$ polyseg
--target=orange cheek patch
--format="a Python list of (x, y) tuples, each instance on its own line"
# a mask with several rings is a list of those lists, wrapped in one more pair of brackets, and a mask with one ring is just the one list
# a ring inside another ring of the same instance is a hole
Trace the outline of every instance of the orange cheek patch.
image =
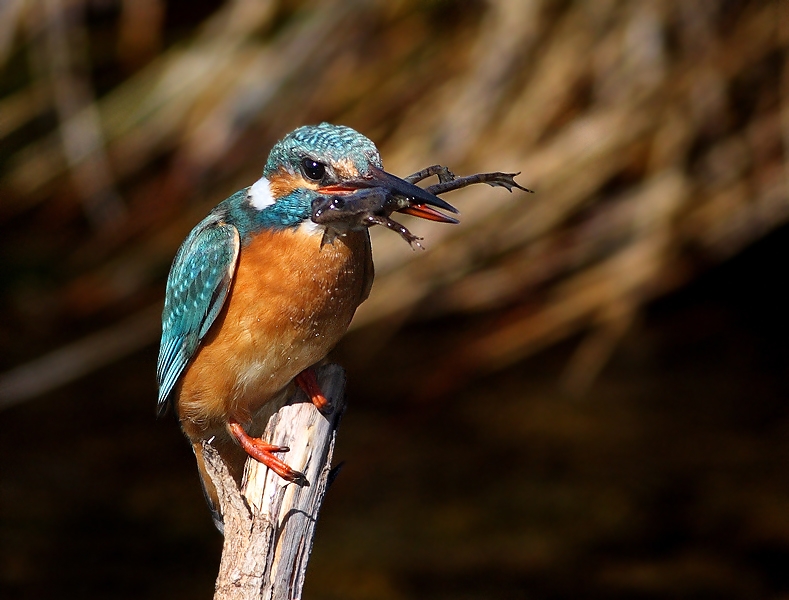
[(305, 180), (301, 175), (294, 174), (280, 169), (277, 173), (273, 174), (269, 177), (269, 181), (272, 194), (274, 198), (280, 198), (288, 195), (298, 188), (318, 189), (317, 183)]

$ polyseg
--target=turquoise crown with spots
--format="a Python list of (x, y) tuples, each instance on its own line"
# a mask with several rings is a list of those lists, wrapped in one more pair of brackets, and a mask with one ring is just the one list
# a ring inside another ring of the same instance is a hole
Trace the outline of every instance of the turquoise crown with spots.
[(320, 162), (329, 163), (350, 160), (362, 175), (366, 174), (369, 164), (382, 169), (380, 153), (374, 143), (368, 138), (349, 127), (325, 123), (315, 126), (303, 126), (289, 133), (272, 148), (263, 172), (264, 176), (268, 177), (283, 167), (293, 172), (297, 172), (302, 158), (307, 157)]

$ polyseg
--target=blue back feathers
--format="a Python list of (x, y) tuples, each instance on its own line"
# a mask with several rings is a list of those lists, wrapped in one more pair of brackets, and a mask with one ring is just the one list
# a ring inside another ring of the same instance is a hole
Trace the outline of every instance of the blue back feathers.
[(213, 212), (193, 229), (177, 253), (167, 281), (166, 296), (162, 320), (162, 335), (157, 370), (159, 389), (158, 405), (160, 414), (166, 409), (169, 398), (179, 378), (221, 309), (228, 293), (237, 261), (240, 245), (238, 230), (232, 225), (224, 222), (220, 215)]

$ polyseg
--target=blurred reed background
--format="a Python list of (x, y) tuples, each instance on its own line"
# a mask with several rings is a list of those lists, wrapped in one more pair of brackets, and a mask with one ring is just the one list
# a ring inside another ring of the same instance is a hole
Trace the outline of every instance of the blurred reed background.
[(515, 171), (534, 195), (476, 186), (447, 197), (463, 213), (459, 227), (408, 221), (428, 250), (415, 253), (392, 231), (373, 230), (377, 282), (335, 358), (349, 370), (350, 409), (340, 433), (338, 454), (348, 465), (327, 498), (308, 580), (309, 597), (334, 598), (789, 597), (789, 511), (786, 337), (787, 176), (786, 146), (789, 141), (788, 5), (775, 1), (590, 0), (374, 1), (0, 0), (0, 348), (0, 454), (0, 594), (4, 598), (211, 597), (220, 544), (201, 499), (189, 451), (172, 419), (154, 422), (154, 369), (164, 282), (178, 243), (214, 204), (257, 179), (272, 143), (297, 125), (327, 121), (350, 125), (377, 142), (388, 170), (401, 176), (438, 162), (461, 174), (492, 170)]

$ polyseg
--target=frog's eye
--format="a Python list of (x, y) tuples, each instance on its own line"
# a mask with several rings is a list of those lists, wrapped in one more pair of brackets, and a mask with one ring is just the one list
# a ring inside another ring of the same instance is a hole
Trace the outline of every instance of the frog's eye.
[(344, 208), (346, 204), (346, 202), (344, 198), (340, 196), (338, 196), (332, 199), (332, 208), (340, 210)]

